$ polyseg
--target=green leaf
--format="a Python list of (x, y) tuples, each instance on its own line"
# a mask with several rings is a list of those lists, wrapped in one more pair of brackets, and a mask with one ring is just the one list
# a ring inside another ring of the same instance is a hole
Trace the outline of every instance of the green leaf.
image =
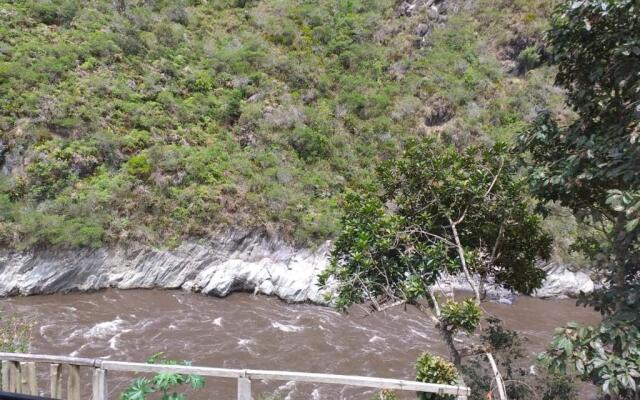
[(626, 223), (625, 227), (627, 231), (627, 232), (631, 232), (637, 227), (639, 222), (640, 222), (640, 218), (634, 218), (636, 219), (632, 219)]

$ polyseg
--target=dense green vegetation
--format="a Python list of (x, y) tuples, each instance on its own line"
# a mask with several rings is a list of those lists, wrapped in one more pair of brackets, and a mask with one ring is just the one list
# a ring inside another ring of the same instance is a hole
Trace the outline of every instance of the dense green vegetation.
[(574, 247), (588, 257), (591, 268), (605, 283), (594, 292), (581, 296), (580, 303), (590, 306), (603, 315), (601, 323), (594, 327), (569, 324), (558, 332), (545, 358), (551, 368), (562, 373), (573, 373), (600, 386), (607, 397), (614, 399), (638, 399), (640, 383), (640, 147), (638, 143), (640, 131), (640, 4), (634, 0), (588, 0), (584, 1), (567, 1), (560, 6), (554, 16), (547, 40), (553, 49), (554, 62), (558, 65), (557, 83), (567, 90), (567, 102), (577, 114), (577, 120), (569, 124), (558, 123), (556, 115), (544, 113), (528, 132), (520, 138), (521, 149), (528, 152), (528, 166), (533, 192), (544, 202), (556, 202), (571, 209), (583, 228)]
[[(500, 400), (540, 398), (536, 391), (545, 392), (544, 399), (572, 399), (573, 387), (568, 379), (555, 380), (552, 375), (538, 382), (516, 366), (518, 344), (515, 333), (504, 330), (498, 322), (489, 318), (488, 324), (483, 324), (484, 285), (489, 282), (524, 293), (530, 293), (541, 285), (545, 275), (535, 261), (549, 257), (551, 238), (542, 230), (542, 218), (534, 212), (528, 201), (527, 180), (519, 176), (517, 157), (499, 142), (493, 146), (470, 146), (462, 152), (427, 140), (410, 146), (397, 158), (381, 163), (376, 170), (376, 183), (358, 192), (347, 195), (341, 223), (342, 230), (334, 243), (330, 265), (320, 276), (320, 284), (331, 284), (335, 290), (331, 298), (334, 305), (343, 310), (354, 304), (366, 303), (373, 312), (404, 304), (411, 304), (431, 318), (448, 348), (450, 362), (425, 353), (417, 362), (418, 380), (451, 384), (462, 380), (473, 388), (475, 399), (491, 397), (493, 392)], [(446, 272), (462, 274), (475, 296), (461, 301), (455, 299), (455, 294), (444, 290), (437, 283)], [(484, 334), (481, 345), (470, 339), (479, 330)], [(423, 399), (446, 399), (454, 397), (424, 394)]]
[(498, 139), (510, 141), (534, 116), (536, 107), (557, 109), (563, 96), (551, 86), (553, 70), (541, 64), (547, 56), (540, 42), (552, 1), (513, 0), (461, 2), (449, 0), (441, 4), (439, 16), (420, 6), (410, 13), (392, 0), (299, 1), (285, 0), (142, 1), (78, 0), (0, 1), (0, 163), (0, 239), (5, 245), (24, 247), (36, 245), (97, 246), (122, 240), (173, 246), (186, 237), (201, 237), (230, 227), (259, 229), (299, 243), (314, 243), (337, 233), (338, 204), (344, 189), (367, 181), (374, 161), (391, 157), (412, 137), (435, 136), (459, 146)]

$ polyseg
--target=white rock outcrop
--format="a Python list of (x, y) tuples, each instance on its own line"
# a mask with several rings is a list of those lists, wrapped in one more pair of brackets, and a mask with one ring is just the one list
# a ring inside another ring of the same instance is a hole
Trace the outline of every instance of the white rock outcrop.
[[(246, 234), (235, 232), (218, 239), (196, 242), (186, 242), (174, 249), (166, 250), (140, 246), (76, 250), (33, 250), (26, 252), (0, 251), (0, 296), (45, 294), (75, 291), (91, 291), (109, 288), (131, 289), (138, 288), (182, 289), (217, 296), (225, 296), (234, 291), (246, 291), (276, 296), (286, 301), (324, 303), (326, 295), (317, 284), (317, 275), (328, 265), (329, 241), (314, 250), (296, 248), (276, 240), (271, 240), (262, 235)], [(583, 291), (593, 291), (594, 283), (585, 272), (572, 272), (556, 264), (548, 268), (548, 276), (542, 288), (535, 293), (536, 297), (572, 297)], [(441, 285), (456, 289), (465, 289), (465, 282), (457, 277), (444, 278)], [(496, 289), (495, 297), (501, 298), (511, 296), (506, 292)]]
[(317, 274), (326, 267), (329, 242), (315, 250), (297, 249), (277, 241), (269, 240), (263, 236), (234, 233), (222, 239), (198, 243), (186, 242), (175, 249), (165, 250), (139, 246), (130, 248), (107, 248), (91, 250), (34, 250), (22, 253), (14, 252), (0, 252), (0, 296), (43, 294), (74, 291), (90, 291), (108, 288), (132, 289), (143, 288), (183, 289), (218, 296), (224, 296), (234, 291), (250, 291), (276, 296), (288, 301), (299, 302), (307, 301), (322, 302), (324, 297), (317, 283)]
[(543, 267), (548, 274), (542, 287), (536, 290), (534, 296), (542, 298), (553, 298), (576, 297), (582, 292), (589, 293), (595, 289), (596, 285), (587, 271), (582, 270), (572, 271), (563, 265), (551, 263)]

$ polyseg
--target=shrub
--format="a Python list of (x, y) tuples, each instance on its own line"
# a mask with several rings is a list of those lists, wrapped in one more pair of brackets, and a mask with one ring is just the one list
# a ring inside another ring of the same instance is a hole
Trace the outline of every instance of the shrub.
[(33, 17), (48, 25), (60, 25), (70, 22), (75, 16), (79, 8), (79, 4), (77, 0), (34, 0), (27, 3), (28, 8)]
[(0, 312), (0, 352), (12, 352), (27, 353), (31, 342), (32, 336), (33, 323), (26, 320), (15, 315), (8, 315), (3, 316)]
[(167, 14), (170, 21), (186, 26), (189, 22), (189, 17), (185, 9), (184, 5), (179, 2), (168, 9)]
[[(458, 374), (454, 365), (441, 357), (432, 355), (425, 352), (418, 359), (416, 363), (416, 380), (422, 382), (454, 385), (458, 383)], [(432, 393), (418, 393), (419, 400), (452, 400), (455, 396), (447, 395), (439, 395)]]
[(295, 130), (290, 140), (290, 145), (295, 149), (299, 156), (301, 158), (307, 161), (328, 157), (330, 154), (330, 147), (328, 139), (325, 136), (311, 128), (307, 127), (303, 127)]
[(272, 42), (279, 45), (286, 46), (291, 46), (295, 41), (297, 34), (296, 30), (293, 26), (288, 24), (284, 24), (280, 21), (271, 21), (274, 22), (273, 27), (273, 32), (271, 32), (269, 36)]
[(126, 170), (130, 175), (135, 176), (141, 179), (147, 179), (151, 173), (152, 169), (147, 153), (142, 153), (132, 157), (127, 161), (126, 166)]
[(536, 67), (540, 64), (541, 59), (538, 48), (535, 46), (529, 46), (524, 49), (517, 57), (518, 67), (518, 72), (522, 74)]
[(122, 150), (128, 153), (132, 153), (144, 149), (149, 144), (151, 137), (150, 133), (148, 131), (135, 129), (131, 131), (121, 139), (121, 144), (120, 146)]
[(471, 299), (468, 299), (460, 303), (451, 300), (444, 304), (441, 311), (442, 323), (446, 326), (448, 330), (456, 330), (461, 329), (470, 333), (472, 333), (477, 327), (482, 316), (482, 311), (478, 305)]
[(140, 55), (145, 53), (146, 51), (145, 43), (142, 39), (139, 31), (132, 29), (128, 29), (120, 33), (115, 37), (115, 41), (119, 48), (127, 55)]
[(22, 215), (21, 220), (27, 231), (33, 239), (34, 244), (53, 245), (53, 246), (73, 248), (80, 247), (90, 247), (97, 248), (101, 246), (104, 238), (104, 228), (101, 220), (90, 216), (74, 217), (68, 217), (35, 212), (28, 216)]

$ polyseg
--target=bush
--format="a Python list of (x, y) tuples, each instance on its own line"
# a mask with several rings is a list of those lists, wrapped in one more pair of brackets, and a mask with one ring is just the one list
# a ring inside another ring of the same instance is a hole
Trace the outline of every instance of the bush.
[(151, 137), (150, 133), (147, 131), (135, 129), (131, 131), (121, 139), (121, 144), (120, 146), (122, 150), (128, 153), (133, 153), (143, 149), (147, 147), (150, 141)]
[(48, 25), (61, 25), (70, 22), (75, 16), (79, 8), (79, 4), (77, 0), (34, 0), (27, 3), (28, 8), (33, 17)]
[(98, 248), (102, 245), (105, 233), (102, 221), (96, 218), (90, 216), (74, 217), (67, 217), (36, 212), (27, 217), (22, 216), (22, 221), (26, 228), (33, 238), (34, 244), (50, 245), (69, 248), (86, 247)]
[(309, 127), (303, 127), (295, 130), (290, 140), (290, 144), (296, 151), (301, 159), (308, 161), (329, 157), (330, 153), (330, 146), (327, 137)]
[(189, 17), (186, 11), (184, 5), (179, 3), (174, 5), (167, 11), (167, 15), (170, 21), (186, 26), (189, 22)]
[[(458, 374), (454, 365), (441, 357), (432, 355), (425, 352), (418, 359), (416, 363), (416, 380), (420, 382), (455, 385), (458, 383)], [(439, 395), (432, 393), (418, 393), (419, 400), (445, 400), (454, 399), (453, 395)]]
[(456, 330), (461, 329), (470, 333), (472, 333), (477, 327), (482, 316), (482, 311), (478, 305), (471, 299), (468, 299), (460, 303), (451, 300), (444, 304), (441, 311), (441, 315), (442, 323), (446, 326), (448, 330)]
[(3, 316), (0, 312), (0, 352), (12, 352), (27, 353), (32, 339), (32, 335), (33, 323), (14, 315)]
[(141, 179), (147, 179), (151, 173), (152, 169), (147, 153), (142, 153), (132, 157), (127, 161), (126, 166), (126, 170), (129, 175), (135, 176)]
[(529, 46), (524, 49), (517, 57), (518, 67), (518, 72), (522, 74), (528, 71), (537, 67), (540, 63), (541, 57), (538, 48), (535, 46)]

